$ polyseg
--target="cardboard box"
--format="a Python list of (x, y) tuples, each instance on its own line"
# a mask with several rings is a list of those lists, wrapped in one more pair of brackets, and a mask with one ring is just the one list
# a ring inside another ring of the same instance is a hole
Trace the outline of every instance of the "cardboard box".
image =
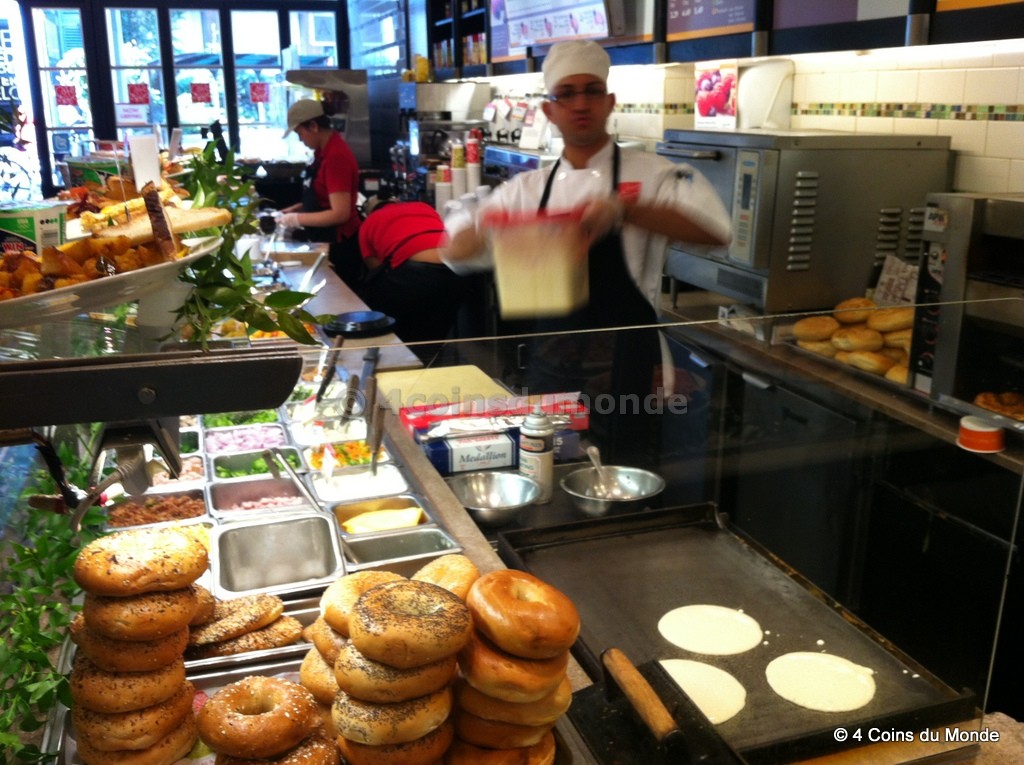
[(0, 246), (4, 253), (31, 250), (39, 255), (44, 247), (54, 247), (65, 242), (66, 211), (67, 207), (66, 203), (31, 202), (0, 202)]
[(516, 441), (510, 433), (491, 433), (489, 434), (430, 440), (422, 444), (424, 452), (430, 461), (442, 476), (447, 476), (459, 473), (499, 468), (518, 468), (518, 450)]

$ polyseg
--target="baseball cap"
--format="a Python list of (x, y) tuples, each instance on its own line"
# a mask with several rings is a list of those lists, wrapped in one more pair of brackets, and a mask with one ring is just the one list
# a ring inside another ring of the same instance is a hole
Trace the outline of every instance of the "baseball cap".
[(603, 47), (591, 40), (574, 40), (557, 43), (553, 46), (544, 60), (542, 68), (545, 87), (549, 93), (553, 91), (558, 82), (567, 77), (582, 74), (589, 74), (603, 81), (607, 81), (610, 65), (609, 56)]
[(302, 99), (297, 101), (288, 109), (287, 116), (287, 128), (282, 137), (286, 137), (300, 125), (308, 121), (324, 115), (325, 113), (322, 103), (312, 99)]

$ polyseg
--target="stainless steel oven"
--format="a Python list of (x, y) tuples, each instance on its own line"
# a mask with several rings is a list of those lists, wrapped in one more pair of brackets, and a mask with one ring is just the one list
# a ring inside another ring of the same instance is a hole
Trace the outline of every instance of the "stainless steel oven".
[(734, 237), (728, 248), (702, 248), (672, 245), (665, 272), (681, 281), (728, 296), (769, 313), (829, 308), (845, 298), (863, 294), (873, 283), (887, 254), (915, 261), (920, 251), (926, 195), (950, 188), (952, 160), (948, 137), (802, 131), (751, 130), (731, 132), (668, 130), (656, 149), (661, 156), (693, 166), (711, 181), (731, 214)]

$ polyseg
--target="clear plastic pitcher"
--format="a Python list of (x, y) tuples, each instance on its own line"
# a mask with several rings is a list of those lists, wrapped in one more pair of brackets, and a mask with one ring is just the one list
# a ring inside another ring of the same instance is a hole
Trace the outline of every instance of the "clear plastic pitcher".
[(582, 209), (560, 212), (492, 212), (485, 215), (482, 225), (489, 233), (493, 247), (496, 283), (501, 317), (515, 319), (565, 316), (586, 304), (589, 298), (587, 241), (579, 226)]

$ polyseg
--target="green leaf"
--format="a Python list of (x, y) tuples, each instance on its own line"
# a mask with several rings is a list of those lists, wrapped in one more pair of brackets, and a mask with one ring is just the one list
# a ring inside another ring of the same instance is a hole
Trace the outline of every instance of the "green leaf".
[(284, 310), (299, 305), (312, 297), (310, 293), (301, 292), (289, 290), (280, 290), (270, 294), (264, 299), (264, 304), (270, 308), (277, 310)]

